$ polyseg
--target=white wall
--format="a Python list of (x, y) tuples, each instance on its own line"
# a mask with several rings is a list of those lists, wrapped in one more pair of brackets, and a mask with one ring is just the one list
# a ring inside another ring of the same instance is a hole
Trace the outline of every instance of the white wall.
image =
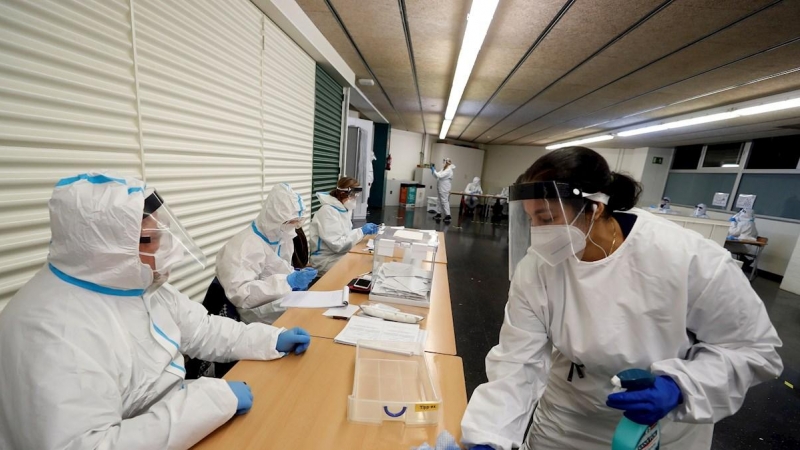
[(800, 294), (800, 238), (798, 238), (793, 253), (786, 270), (783, 281), (780, 288), (792, 292), (796, 294)]
[(390, 135), (390, 153), (392, 157), (392, 161), (391, 170), (387, 172), (387, 180), (392, 179), (408, 181), (413, 180), (416, 167), (420, 160), (420, 151), (422, 150), (423, 136), (421, 133), (410, 132), (396, 129), (392, 129)]
[(534, 161), (548, 152), (544, 147), (500, 145), (489, 145), (485, 153), (484, 166), (481, 185), (485, 193), (499, 193), (501, 189), (514, 183), (519, 175), (523, 173)]
[(473, 177), (482, 175), (484, 162), (484, 150), (438, 143), (433, 145), (431, 152), (431, 161), (436, 165), (436, 169), (440, 171), (443, 167), (442, 162), (442, 158), (451, 158), (453, 163), (456, 167), (452, 182), (452, 192), (463, 191), (468, 183), (472, 181)]
[[(646, 158), (644, 162), (642, 176), (640, 180), (643, 187), (643, 191), (639, 201), (639, 206), (648, 206), (654, 204), (658, 204), (663, 194), (667, 179), (669, 170), (674, 152), (674, 148), (661, 148), (649, 147)], [(659, 157), (663, 158), (662, 164), (653, 164), (653, 157)]]

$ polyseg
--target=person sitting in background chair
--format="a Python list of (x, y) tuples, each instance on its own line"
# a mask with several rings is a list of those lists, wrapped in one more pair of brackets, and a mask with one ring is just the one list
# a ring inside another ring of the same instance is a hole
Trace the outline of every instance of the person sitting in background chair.
[(286, 310), (279, 306), (279, 300), (294, 290), (307, 290), (309, 283), (318, 275), (314, 268), (295, 269), (292, 265), (294, 250), (294, 239), (304, 220), (305, 207), (302, 198), (287, 184), (281, 183), (274, 186), (263, 203), (262, 209), (254, 221), (228, 241), (218, 253), (216, 268), (217, 278), (227, 298), (237, 309), (238, 313), (244, 323), (260, 322), (271, 324)]
[[(468, 194), (475, 194), (479, 195), (483, 193), (480, 183), (480, 177), (474, 177), (472, 182), (467, 185), (464, 192)], [(467, 208), (467, 213), (472, 214), (480, 202), (479, 198), (475, 196), (465, 196), (465, 204)]]
[(316, 268), (320, 274), (324, 274), (343, 256), (366, 235), (377, 234), (378, 226), (372, 223), (367, 223), (361, 227), (353, 229), (352, 220), (352, 211), (356, 206), (356, 199), (362, 194), (362, 188), (356, 179), (349, 177), (343, 177), (337, 182), (337, 187), (328, 193), (321, 192), (317, 193), (321, 206), (312, 219), (309, 233), (312, 266)]

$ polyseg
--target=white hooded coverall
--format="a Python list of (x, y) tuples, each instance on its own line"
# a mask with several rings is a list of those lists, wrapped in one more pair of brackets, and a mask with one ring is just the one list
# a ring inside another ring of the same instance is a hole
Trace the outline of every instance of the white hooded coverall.
[(317, 196), (321, 203), (321, 206), (312, 219), (309, 235), (310, 262), (312, 267), (318, 270), (318, 274), (324, 274), (343, 256), (356, 244), (364, 238), (364, 232), (359, 228), (353, 228), (351, 217), (352, 211), (347, 210), (341, 202), (328, 193), (318, 192)]
[[(464, 192), (470, 194), (483, 194), (483, 192), (480, 183), (480, 177), (474, 177), (472, 182), (467, 185)], [(466, 203), (469, 208), (474, 208), (478, 205), (479, 201), (478, 197), (470, 197), (472, 196), (466, 198)]]
[(237, 409), (237, 399), (225, 380), (205, 378), (186, 383), (183, 354), (211, 361), (278, 358), (282, 355), (275, 348), (280, 329), (262, 324), (248, 325), (212, 315), (167, 283), (152, 293), (144, 294), (153, 279), (152, 269), (139, 260), (138, 248), (144, 203), (141, 181), (96, 174), (86, 174), (59, 181), (49, 202), (52, 236), (47, 264), (17, 292), (0, 316), (0, 449), (187, 449), (232, 417)]
[(450, 164), (447, 168), (440, 171), (434, 171), (433, 173), (437, 180), (438, 204), (438, 213), (444, 216), (450, 216), (450, 207), (449, 198), (451, 190), (453, 174), (456, 165)]
[[(684, 402), (662, 419), (661, 450), (701, 450), (710, 448), (714, 423), (737, 412), (749, 387), (780, 375), (783, 364), (775, 349), (781, 345), (763, 304), (727, 251), (710, 240), (647, 212), (635, 209), (636, 221), (625, 242), (607, 258), (593, 262), (580, 262), (572, 258), (554, 267), (542, 262), (531, 250), (517, 267), (512, 282), (499, 342), (486, 357), (488, 382), (475, 389), (462, 421), (463, 442), (470, 445), (485, 444), (505, 450), (515, 447), (537, 450), (575, 449), (608, 450), (615, 429), (624, 412), (604, 405), (612, 389), (610, 378), (624, 369), (639, 368), (672, 377), (681, 388)], [(572, 363), (583, 365), (583, 379), (576, 374), (567, 382)], [(524, 447), (523, 436), (537, 401), (531, 429)]]
[(244, 323), (259, 322), (271, 324), (286, 310), (280, 307), (277, 301), (292, 291), (286, 277), (295, 270), (291, 264), (294, 248), (293, 239), (297, 233), (293, 230), (285, 235), (281, 230), (281, 225), (288, 221), (301, 218), (306, 209), (301, 197), (286, 184), (281, 183), (274, 186), (266, 199), (258, 216), (252, 223), (231, 238), (220, 250), (216, 260), (216, 275), (229, 301), (237, 307), (237, 311)]

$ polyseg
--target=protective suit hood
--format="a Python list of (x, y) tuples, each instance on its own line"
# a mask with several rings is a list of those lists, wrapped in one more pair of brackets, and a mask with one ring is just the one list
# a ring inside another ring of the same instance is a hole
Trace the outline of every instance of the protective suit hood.
[(274, 186), (263, 203), (262, 208), (255, 221), (257, 228), (265, 235), (270, 236), (279, 234), (281, 225), (286, 222), (303, 216), (306, 210), (302, 199), (287, 183), (281, 183)]
[(139, 241), (144, 205), (144, 184), (138, 179), (112, 176), (95, 172), (91, 172), (62, 179), (57, 183), (49, 203), (52, 238), (49, 247), (48, 263), (55, 269), (54, 273), (61, 278), (65, 276), (104, 287), (121, 290), (132, 290), (145, 289), (152, 283), (153, 275), (150, 267), (142, 263), (139, 257)]
[(337, 199), (326, 192), (317, 192), (316, 194), (320, 202), (324, 205), (330, 205), (340, 212), (344, 213), (348, 212), (344, 205)]

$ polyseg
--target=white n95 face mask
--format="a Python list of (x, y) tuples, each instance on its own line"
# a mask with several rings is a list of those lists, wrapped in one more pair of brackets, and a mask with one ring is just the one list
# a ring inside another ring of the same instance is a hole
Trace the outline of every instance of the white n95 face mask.
[(185, 255), (183, 247), (179, 240), (168, 235), (162, 237), (160, 247), (153, 253), (139, 251), (140, 255), (148, 256), (154, 258), (153, 281), (153, 285), (160, 285), (167, 281), (170, 271), (184, 259)]
[(531, 244), (530, 248), (549, 265), (554, 266), (566, 260), (572, 256), (581, 257), (586, 246), (586, 235), (579, 229), (572, 225), (544, 225), (540, 226), (531, 227)]
[[(554, 266), (566, 260), (570, 257), (574, 256), (580, 259), (585, 251), (587, 235), (573, 224), (584, 214), (585, 205), (575, 217), (570, 224), (549, 225), (531, 226), (531, 243), (530, 248), (549, 265)], [(589, 232), (590, 232), (594, 221), (593, 217)]]
[(354, 210), (357, 204), (355, 199), (347, 199), (343, 204), (347, 210)]

